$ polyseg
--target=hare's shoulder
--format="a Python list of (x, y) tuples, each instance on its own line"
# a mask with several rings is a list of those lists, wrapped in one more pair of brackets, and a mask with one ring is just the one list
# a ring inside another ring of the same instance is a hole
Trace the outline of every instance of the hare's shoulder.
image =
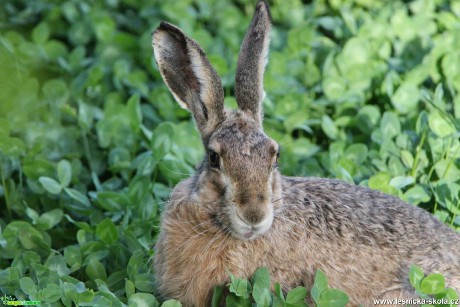
[(178, 210), (179, 208), (188, 207), (193, 203), (192, 195), (194, 182), (193, 177), (190, 177), (177, 183), (172, 189), (168, 201), (164, 203), (164, 205), (162, 209), (163, 215), (167, 215)]

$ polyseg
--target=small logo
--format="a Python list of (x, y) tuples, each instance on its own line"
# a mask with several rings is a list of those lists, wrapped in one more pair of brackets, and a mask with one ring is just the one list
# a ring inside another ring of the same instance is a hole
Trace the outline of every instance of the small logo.
[(4, 295), (0, 297), (0, 302), (1, 300), (2, 305), (9, 306), (37, 306), (41, 304), (41, 302), (39, 301), (19, 301), (14, 297), (10, 295)]

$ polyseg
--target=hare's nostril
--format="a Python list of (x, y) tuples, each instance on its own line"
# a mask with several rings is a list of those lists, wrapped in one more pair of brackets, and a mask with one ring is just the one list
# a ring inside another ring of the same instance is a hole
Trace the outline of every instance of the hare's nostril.
[(245, 191), (241, 191), (238, 196), (238, 202), (241, 204), (246, 204), (250, 202), (251, 197), (249, 192)]
[(243, 211), (244, 220), (249, 224), (252, 225), (256, 225), (260, 223), (265, 217), (265, 213), (264, 210), (260, 210), (262, 209), (251, 207), (253, 208), (247, 208), (247, 209)]

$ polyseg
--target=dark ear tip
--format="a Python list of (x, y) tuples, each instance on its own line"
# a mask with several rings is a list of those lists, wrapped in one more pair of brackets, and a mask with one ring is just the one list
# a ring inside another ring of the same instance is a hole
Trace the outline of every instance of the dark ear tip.
[(165, 31), (171, 33), (181, 33), (180, 29), (178, 28), (174, 25), (165, 21), (162, 21), (158, 27), (156, 31)]
[(156, 33), (159, 33), (163, 31), (173, 35), (178, 39), (180, 40), (184, 40), (185, 38), (183, 32), (176, 26), (172, 24), (165, 21), (162, 21), (158, 27), (153, 33), (153, 35), (154, 37)]
[(259, 0), (256, 6), (256, 11), (258, 11), (262, 9), (264, 9), (267, 13), (269, 20), (272, 21), (271, 13), (270, 11), (270, 7), (267, 1), (265, 0)]

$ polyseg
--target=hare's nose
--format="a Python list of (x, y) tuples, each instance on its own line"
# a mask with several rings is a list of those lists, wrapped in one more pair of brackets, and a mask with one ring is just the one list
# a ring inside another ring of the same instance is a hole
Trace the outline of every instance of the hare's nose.
[(241, 218), (247, 223), (253, 226), (254, 226), (260, 223), (264, 220), (266, 216), (266, 212), (262, 208), (254, 206), (249, 206), (243, 210)]

